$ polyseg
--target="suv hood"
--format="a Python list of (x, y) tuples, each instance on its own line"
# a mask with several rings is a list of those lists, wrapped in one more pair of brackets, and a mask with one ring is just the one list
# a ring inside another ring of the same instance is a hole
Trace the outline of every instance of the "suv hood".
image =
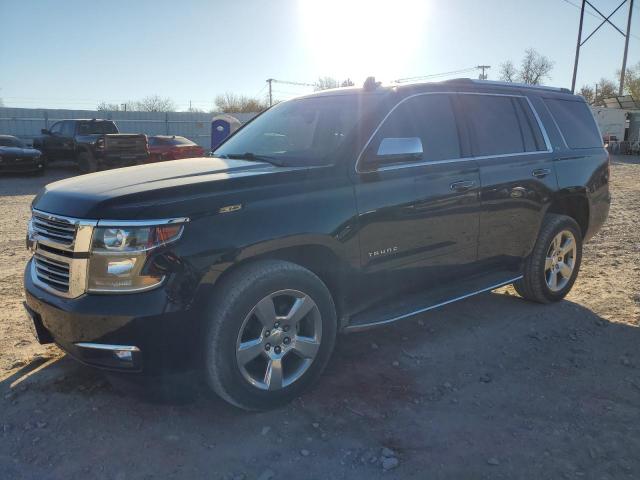
[(36, 196), (32, 204), (33, 208), (49, 213), (84, 219), (120, 219), (124, 220), (144, 218), (148, 219), (211, 214), (221, 206), (215, 199), (221, 197), (239, 197), (243, 190), (291, 180), (290, 176), (300, 178), (306, 174), (307, 167), (279, 167), (261, 162), (204, 157), (141, 165), (74, 177), (49, 184)]

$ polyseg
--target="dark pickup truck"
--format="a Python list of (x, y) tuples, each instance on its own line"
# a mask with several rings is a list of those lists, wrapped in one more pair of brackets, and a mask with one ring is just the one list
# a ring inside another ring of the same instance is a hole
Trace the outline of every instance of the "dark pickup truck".
[(48, 129), (41, 129), (42, 136), (36, 138), (33, 143), (35, 148), (41, 151), (47, 160), (74, 160), (82, 173), (90, 173), (102, 169), (140, 164), (146, 162), (149, 156), (146, 136), (142, 134), (120, 134), (116, 125), (112, 120), (95, 119), (87, 120), (79, 120), (64, 120), (56, 122)]
[(609, 210), (609, 159), (591, 111), (583, 99), (564, 89), (462, 79), (439, 83), (383, 87), (369, 80), (364, 87), (330, 90), (280, 103), (246, 124), (213, 152), (214, 157), (178, 160), (78, 177), (50, 184), (34, 198), (26, 243), (33, 253), (24, 273), (28, 322), (42, 343), (54, 342), (72, 356), (89, 365), (114, 370), (145, 373), (198, 367), (215, 393), (244, 409), (268, 409), (294, 398), (318, 379), (332, 352), (337, 332), (354, 332), (401, 321), (467, 297), (512, 283), (523, 298), (540, 303), (557, 302), (566, 296), (578, 276), (584, 243), (603, 225)]

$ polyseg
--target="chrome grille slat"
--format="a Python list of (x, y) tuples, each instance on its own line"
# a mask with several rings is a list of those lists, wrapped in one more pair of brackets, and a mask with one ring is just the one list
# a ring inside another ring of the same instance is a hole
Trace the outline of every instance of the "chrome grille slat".
[(34, 213), (32, 220), (32, 227), (37, 236), (45, 240), (59, 244), (64, 247), (70, 247), (73, 243), (76, 231), (76, 225), (64, 219), (57, 218), (53, 216), (46, 216)]
[(36, 262), (36, 267), (38, 271), (42, 270), (43, 271), (47, 274), (54, 275), (52, 276), (59, 277), (64, 281), (68, 282), (69, 278), (69, 275), (68, 270), (66, 273), (64, 272), (54, 270), (49, 267), (44, 265), (48, 265), (46, 263), (39, 261)]
[(69, 292), (69, 285), (70, 265), (56, 262), (46, 258), (43, 255), (37, 254), (32, 258), (35, 263), (35, 273), (40, 281), (57, 290), (64, 292)]
[(28, 231), (27, 246), (33, 253), (30, 266), (31, 278), (35, 285), (58, 296), (66, 298), (77, 298), (84, 294), (87, 288), (87, 277), (88, 260), (87, 256), (89, 252), (93, 233), (98, 221), (85, 219), (73, 218), (33, 209)]

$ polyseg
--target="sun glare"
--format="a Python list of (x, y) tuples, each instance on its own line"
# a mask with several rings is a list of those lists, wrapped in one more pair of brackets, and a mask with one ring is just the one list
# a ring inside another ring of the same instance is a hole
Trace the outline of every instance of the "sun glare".
[(426, 0), (396, 0), (392, 2), (372, 0), (298, 0), (299, 12), (303, 38), (310, 57), (309, 61), (318, 75), (328, 75), (343, 79), (348, 77), (360, 82), (368, 76), (373, 75), (382, 80), (387, 81), (404, 76), (426, 25), (427, 5)]

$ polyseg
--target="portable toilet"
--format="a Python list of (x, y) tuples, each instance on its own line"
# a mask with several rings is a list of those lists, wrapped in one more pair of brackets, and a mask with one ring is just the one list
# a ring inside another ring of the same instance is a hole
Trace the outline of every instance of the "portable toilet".
[(243, 124), (236, 118), (227, 114), (221, 114), (212, 118), (211, 125), (211, 150), (213, 150), (219, 146), (227, 137), (238, 129)]

